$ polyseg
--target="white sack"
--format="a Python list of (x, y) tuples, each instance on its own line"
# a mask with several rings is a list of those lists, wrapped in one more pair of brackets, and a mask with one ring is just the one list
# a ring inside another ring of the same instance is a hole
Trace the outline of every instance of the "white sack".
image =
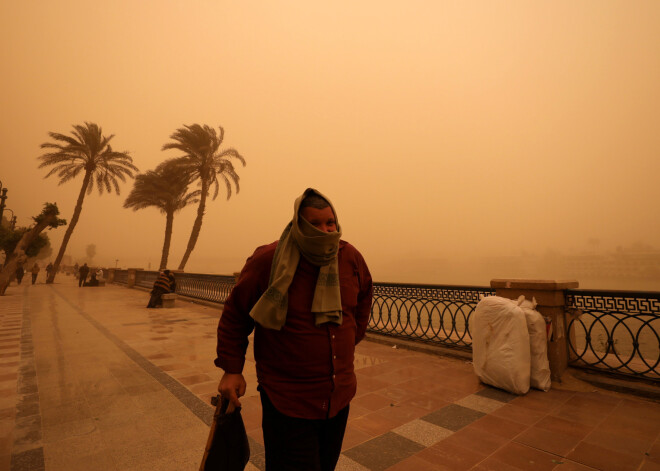
[(535, 310), (536, 304), (536, 300), (526, 301), (523, 295), (518, 300), (518, 304), (524, 312), (530, 339), (530, 348), (531, 364), (530, 381), (531, 387), (545, 391), (549, 390), (551, 385), (551, 375), (547, 353), (547, 337), (545, 320), (541, 314)]
[(529, 391), (531, 366), (530, 355), (530, 340), (524, 313), (515, 301), (496, 296), (487, 296), (479, 302), (470, 320), (470, 328), (472, 336), (473, 358), (473, 364), (475, 372), (482, 382), (505, 390), (515, 394), (524, 394)]

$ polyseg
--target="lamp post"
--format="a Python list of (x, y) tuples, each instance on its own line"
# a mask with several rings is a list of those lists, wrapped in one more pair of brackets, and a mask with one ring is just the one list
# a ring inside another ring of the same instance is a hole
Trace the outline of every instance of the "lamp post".
[(118, 260), (120, 259), (116, 259), (115, 262), (115, 269), (116, 269), (118, 265)]
[(0, 220), (1, 222), (5, 206), (5, 202), (7, 198), (7, 192), (8, 190), (5, 186), (3, 189), (3, 185), (1, 180), (0, 183)]

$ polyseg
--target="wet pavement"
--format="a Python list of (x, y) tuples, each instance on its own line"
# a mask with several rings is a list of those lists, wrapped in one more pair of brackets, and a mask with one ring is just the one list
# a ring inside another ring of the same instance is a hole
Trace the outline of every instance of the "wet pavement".
[[(210, 398), (215, 394), (221, 371), (214, 366), (215, 332), (220, 309), (177, 300), (172, 309), (145, 309), (149, 294), (117, 285), (79, 288), (72, 277), (60, 275), (55, 285), (12, 285), (0, 300), (0, 470), (198, 470), (213, 414)], [(520, 397), (480, 384), (467, 361), (399, 348), (367, 340), (357, 346), (355, 363), (359, 390), (352, 404), (339, 470), (485, 470), (502, 471), (529, 470), (660, 470), (660, 404), (636, 396), (603, 390), (568, 376), (548, 392), (533, 391)], [(250, 351), (244, 372), (248, 385), (242, 413), (251, 443), (252, 457), (247, 469), (264, 469), (260, 408), (253, 360)]]

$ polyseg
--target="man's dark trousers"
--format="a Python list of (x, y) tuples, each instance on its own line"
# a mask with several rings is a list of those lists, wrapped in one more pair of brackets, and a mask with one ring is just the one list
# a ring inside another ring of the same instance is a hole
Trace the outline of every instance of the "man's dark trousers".
[(344, 407), (334, 418), (322, 420), (313, 420), (290, 417), (280, 413), (273, 405), (262, 389), (261, 393), (262, 411), (262, 427), (264, 439), (266, 458), (266, 471), (330, 471), (334, 470), (340, 454), (349, 411), (349, 406)]

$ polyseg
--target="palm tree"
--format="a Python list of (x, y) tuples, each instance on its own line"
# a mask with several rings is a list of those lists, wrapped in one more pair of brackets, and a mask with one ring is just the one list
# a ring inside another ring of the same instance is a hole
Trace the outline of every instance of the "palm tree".
[(173, 227), (174, 214), (189, 204), (198, 202), (199, 190), (188, 192), (188, 186), (190, 182), (190, 178), (180, 172), (178, 168), (170, 161), (166, 161), (153, 170), (137, 175), (131, 192), (124, 203), (124, 208), (131, 208), (135, 211), (149, 207), (154, 207), (160, 210), (166, 217), (165, 236), (159, 270), (166, 269)]
[(100, 127), (94, 123), (85, 122), (85, 125), (74, 125), (70, 136), (49, 131), (49, 135), (55, 142), (48, 142), (41, 144), (41, 148), (53, 150), (38, 157), (41, 161), (40, 168), (49, 166), (53, 167), (44, 178), (56, 174), (60, 185), (72, 180), (82, 172), (84, 173), (82, 184), (72, 218), (66, 231), (52, 270), (47, 283), (53, 282), (61, 261), (64, 255), (68, 242), (79, 219), (85, 194), (90, 194), (93, 189), (95, 182), (100, 195), (106, 190), (109, 194), (113, 188), (116, 194), (120, 194), (118, 181), (125, 182), (127, 176), (132, 177), (134, 171), (138, 170), (127, 152), (114, 152), (109, 143), (114, 135), (104, 136)]
[(178, 129), (169, 137), (175, 142), (166, 143), (162, 149), (177, 149), (185, 154), (181, 157), (173, 160), (172, 165), (190, 177), (192, 181), (198, 180), (201, 187), (198, 209), (186, 250), (178, 268), (179, 270), (183, 270), (196, 243), (201, 229), (207, 199), (210, 189), (214, 187), (213, 200), (217, 197), (219, 190), (219, 180), (224, 181), (227, 191), (227, 199), (231, 198), (232, 190), (231, 181), (236, 187), (236, 192), (239, 193), (239, 178), (230, 159), (237, 158), (245, 167), (245, 160), (235, 149), (231, 148), (222, 151), (218, 150), (224, 138), (224, 129), (219, 126), (219, 134), (212, 128), (207, 125), (192, 124)]

